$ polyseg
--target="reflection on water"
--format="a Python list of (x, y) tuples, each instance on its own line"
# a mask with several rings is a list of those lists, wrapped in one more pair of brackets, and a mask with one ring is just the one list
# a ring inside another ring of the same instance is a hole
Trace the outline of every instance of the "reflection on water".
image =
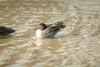
[[(60, 40), (55, 38), (50, 38), (52, 39), (36, 39), (35, 43), (37, 47), (38, 46), (44, 46), (42, 45), (47, 46), (51, 46), (55, 47), (55, 46), (61, 45)], [(56, 45), (56, 44), (57, 44), (58, 45)]]
[[(16, 30), (16, 32), (4, 38), (0, 38), (0, 67), (100, 67), (100, 22), (100, 1), (98, 0), (0, 0), (0, 25), (11, 27)], [(36, 39), (35, 36), (35, 30), (38, 23), (44, 22), (50, 24), (48, 23), (53, 23), (57, 21), (63, 21), (66, 26), (66, 28), (59, 32), (55, 38)]]

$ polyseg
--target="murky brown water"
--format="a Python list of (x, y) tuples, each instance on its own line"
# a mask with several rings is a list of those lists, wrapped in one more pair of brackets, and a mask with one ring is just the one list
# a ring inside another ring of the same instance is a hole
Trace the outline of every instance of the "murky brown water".
[[(100, 67), (100, 0), (0, 0), (0, 25), (11, 27), (16, 30), (17, 31), (10, 36), (8, 38), (0, 39), (0, 67)], [(35, 39), (35, 29), (37, 24), (41, 22), (49, 23), (53, 23), (57, 21), (64, 21), (64, 22), (67, 27), (59, 33), (58, 33), (56, 38), (48, 39)]]

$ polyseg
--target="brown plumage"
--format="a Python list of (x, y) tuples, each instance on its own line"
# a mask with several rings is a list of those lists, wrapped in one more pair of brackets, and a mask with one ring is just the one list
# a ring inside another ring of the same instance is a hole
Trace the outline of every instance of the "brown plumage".
[(41, 38), (42, 36), (45, 37), (54, 37), (55, 36), (57, 32), (60, 32), (58, 31), (62, 29), (66, 27), (65, 26), (62, 21), (58, 21), (60, 22), (57, 22), (53, 24), (49, 24), (49, 25), (42, 23), (40, 23), (38, 28), (36, 32), (37, 37)]

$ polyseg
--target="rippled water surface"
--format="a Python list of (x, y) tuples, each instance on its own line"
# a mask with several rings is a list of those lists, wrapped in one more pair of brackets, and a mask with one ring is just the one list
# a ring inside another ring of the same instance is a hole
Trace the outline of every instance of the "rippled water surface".
[[(16, 30), (16, 32), (4, 38), (0, 38), (0, 67), (100, 67), (100, 0), (0, 0), (0, 25), (4, 26), (11, 27)], [(55, 38), (47, 39), (36, 39), (35, 36), (35, 32), (37, 24), (43, 22), (48, 24), (51, 23), (57, 22), (58, 21), (63, 21), (66, 26), (66, 28), (61, 31), (57, 34)]]

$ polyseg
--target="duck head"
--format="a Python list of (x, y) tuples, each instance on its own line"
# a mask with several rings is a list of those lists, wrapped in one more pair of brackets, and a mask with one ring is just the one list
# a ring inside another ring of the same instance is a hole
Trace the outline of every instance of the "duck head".
[(42, 23), (41, 22), (38, 26), (38, 29), (43, 30), (47, 28), (46, 24)]

